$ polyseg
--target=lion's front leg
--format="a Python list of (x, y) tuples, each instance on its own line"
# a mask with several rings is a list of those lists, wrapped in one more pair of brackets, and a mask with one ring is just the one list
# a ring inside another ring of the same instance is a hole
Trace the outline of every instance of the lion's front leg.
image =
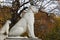
[(28, 36), (33, 38), (37, 38), (34, 33), (34, 23), (28, 23)]
[(33, 25), (28, 24), (28, 33), (29, 37), (35, 37), (34, 33), (34, 29)]

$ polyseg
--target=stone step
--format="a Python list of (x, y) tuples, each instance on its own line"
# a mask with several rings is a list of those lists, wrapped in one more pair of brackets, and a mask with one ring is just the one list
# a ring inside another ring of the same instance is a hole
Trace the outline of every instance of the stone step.
[(42, 39), (34, 38), (29, 38), (17, 37), (9, 37), (4, 40), (40, 40)]

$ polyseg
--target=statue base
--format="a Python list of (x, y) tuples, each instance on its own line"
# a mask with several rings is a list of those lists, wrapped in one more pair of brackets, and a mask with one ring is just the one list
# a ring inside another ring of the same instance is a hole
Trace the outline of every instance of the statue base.
[(9, 37), (4, 40), (42, 40), (37, 38), (32, 38), (22, 37)]

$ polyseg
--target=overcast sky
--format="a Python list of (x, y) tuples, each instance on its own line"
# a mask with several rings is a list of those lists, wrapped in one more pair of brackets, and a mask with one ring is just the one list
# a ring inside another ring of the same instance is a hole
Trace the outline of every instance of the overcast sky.
[[(50, 11), (57, 14), (60, 14), (60, 9), (56, 7), (58, 6), (58, 2), (57, 1), (44, 0), (44, 2), (42, 3), (43, 8), (45, 8), (44, 11), (48, 12), (48, 13), (50, 13)], [(3, 3), (2, 4), (0, 3), (1, 5), (12, 6), (11, 4), (8, 3), (4, 3), (4, 4)], [(0, 0), (0, 1), (7, 1), (7, 2), (10, 2), (14, 0)], [(24, 0), (20, 0), (20, 2), (23, 2)], [(29, 0), (25, 0), (25, 2)], [(54, 10), (52, 10), (53, 8)], [(55, 9), (54, 9), (55, 8)], [(52, 11), (51, 10), (52, 10)]]

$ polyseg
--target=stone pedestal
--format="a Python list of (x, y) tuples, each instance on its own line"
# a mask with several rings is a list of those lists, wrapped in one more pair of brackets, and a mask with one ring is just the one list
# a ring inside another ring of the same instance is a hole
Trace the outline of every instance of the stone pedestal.
[(20, 37), (22, 38), (18, 37), (9, 37), (4, 40), (40, 40), (42, 39), (30, 38), (24, 38)]

